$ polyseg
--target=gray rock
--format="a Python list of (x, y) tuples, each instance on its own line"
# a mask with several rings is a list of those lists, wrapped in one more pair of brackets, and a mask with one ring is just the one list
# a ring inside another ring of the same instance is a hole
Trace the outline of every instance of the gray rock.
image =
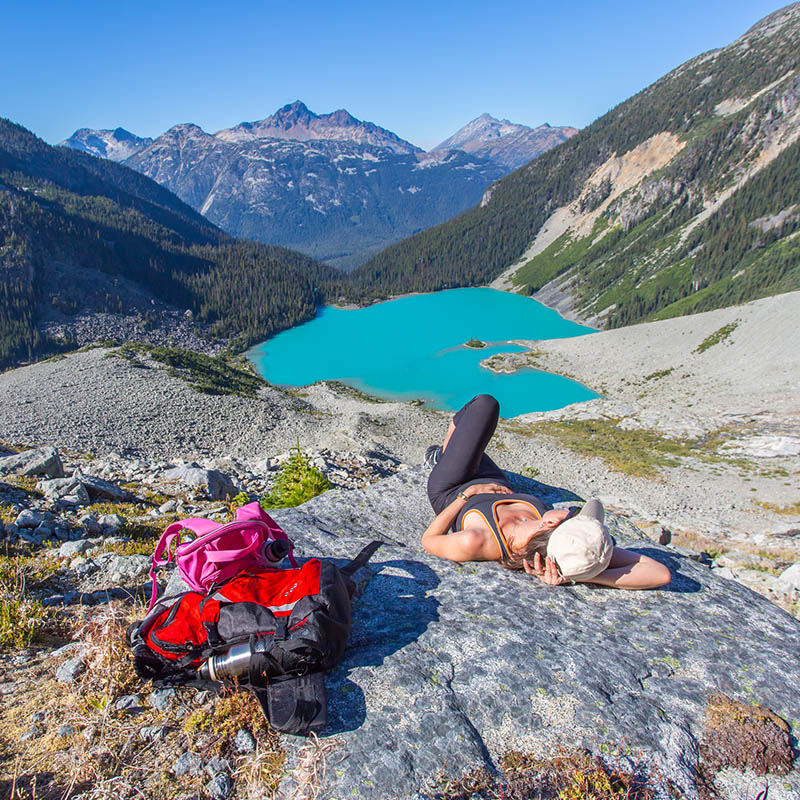
[(55, 535), (56, 524), (51, 520), (45, 519), (33, 532), (35, 536), (41, 537), (43, 539), (47, 539)]
[(654, 523), (641, 529), (648, 538), (662, 545), (668, 545), (672, 539), (672, 533), (667, 529), (658, 523)]
[(237, 753), (251, 753), (255, 751), (256, 747), (256, 741), (250, 732), (246, 729), (240, 728), (237, 732), (234, 738), (234, 748)]
[(39, 738), (44, 732), (44, 727), (37, 725), (33, 725), (24, 732), (24, 733), (19, 736), (19, 741), (22, 742), (28, 741), (35, 738)]
[(84, 647), (83, 642), (77, 641), (73, 641), (58, 648), (50, 653), (50, 657), (59, 658), (73, 652), (83, 651)]
[(54, 532), (56, 538), (62, 541), (75, 541), (79, 538), (79, 534), (70, 528), (63, 525), (57, 525)]
[(226, 800), (230, 795), (233, 789), (233, 783), (230, 777), (226, 774), (216, 774), (205, 786), (205, 790), (213, 800)]
[(71, 724), (67, 723), (62, 725), (58, 729), (58, 735), (63, 738), (71, 737), (75, 732), (75, 727)]
[(724, 579), (729, 580), (736, 580), (736, 572), (732, 568), (724, 566), (718, 567), (714, 566), (712, 570), (715, 577)]
[(202, 489), (210, 500), (218, 500), (233, 497), (237, 493), (236, 488), (229, 476), (217, 470), (206, 470), (196, 466), (180, 466), (163, 472), (163, 479)]
[(115, 533), (124, 527), (126, 520), (124, 517), (119, 514), (114, 513), (101, 516), (97, 521), (99, 525), (106, 533)]
[(142, 703), (140, 695), (136, 694), (131, 694), (120, 697), (114, 704), (115, 709), (119, 711), (123, 711), (131, 713), (142, 710)]
[(69, 568), (74, 571), (77, 578), (82, 579), (95, 572), (98, 570), (98, 566), (94, 563), (80, 556), (79, 556), (70, 561)]
[(60, 497), (59, 504), (71, 508), (89, 505), (92, 501), (84, 485), (79, 483), (67, 494)]
[(25, 509), (19, 513), (15, 521), (15, 523), (19, 529), (34, 529), (41, 525), (47, 518), (46, 513), (29, 509)]
[(162, 514), (166, 514), (171, 513), (175, 511), (177, 507), (177, 502), (174, 500), (168, 500), (158, 507), (158, 511)]
[(132, 499), (133, 495), (128, 491), (111, 482), (95, 476), (87, 475), (81, 475), (79, 480), (93, 500), (107, 500), (117, 502), (123, 502)]
[(185, 775), (195, 776), (202, 774), (202, 760), (199, 755), (186, 751), (176, 759), (172, 766), (172, 772), (179, 777)]
[(162, 688), (152, 691), (148, 696), (148, 703), (154, 708), (159, 711), (167, 711), (171, 707), (177, 696), (177, 691), (173, 688)]
[(151, 566), (152, 560), (144, 555), (137, 554), (129, 556), (114, 556), (111, 560), (108, 567), (108, 578), (110, 582), (124, 584), (148, 574)]
[(161, 725), (163, 726), (145, 726), (140, 729), (139, 736), (143, 741), (158, 741), (164, 739), (169, 731), (169, 727)]
[(102, 528), (99, 524), (95, 515), (90, 512), (79, 517), (78, 522), (84, 529), (88, 536), (96, 536), (102, 534)]
[(30, 721), (33, 723), (37, 723), (44, 722), (47, 718), (47, 712), (42, 710), (35, 712), (30, 715)]
[[(330, 491), (297, 508), (274, 511), (275, 520), (294, 537), (299, 553), (335, 557), (341, 565), (374, 538), (386, 541), (365, 571), (370, 577), (354, 604), (352, 633), (342, 663), (328, 674), (329, 724), (324, 734), (337, 738), (337, 757), (347, 768), (325, 771), (320, 796), (384, 798), (387, 785), (396, 797), (409, 797), (441, 774), (453, 778), (482, 765), (494, 769), (508, 749), (540, 753), (585, 746), (598, 753), (603, 744), (624, 742), (693, 800), (697, 798), (694, 767), (709, 694), (717, 690), (768, 706), (790, 723), (794, 737), (799, 734), (800, 696), (796, 690), (796, 643), (800, 638), (800, 621), (737, 582), (720, 580), (714, 571), (677, 552), (650, 542), (626, 519), (608, 513), (607, 523), (618, 544), (649, 555), (670, 566), (674, 580), (662, 590), (626, 592), (588, 585), (548, 587), (529, 576), (510, 572), (493, 563), (458, 564), (430, 556), (420, 547), (420, 535), (434, 517), (425, 498), (425, 473), (413, 467), (365, 489)], [(547, 489), (547, 502), (568, 501), (566, 493)], [(785, 780), (794, 787), (800, 778), (797, 767)], [(534, 485), (512, 475), (515, 489)], [(292, 766), (284, 784), (294, 779)]]
[(84, 673), (86, 669), (86, 665), (81, 657), (74, 657), (62, 663), (56, 671), (56, 679), (61, 682), (68, 683), (72, 683), (76, 681), (78, 677)]
[(30, 450), (0, 458), (0, 474), (8, 474), (12, 473), (24, 476), (33, 476), (44, 475), (54, 478), (64, 477), (63, 465), (55, 447), (44, 447)]
[(68, 494), (72, 491), (79, 485), (79, 481), (74, 477), (67, 477), (63, 478), (45, 479), (39, 481), (36, 487), (40, 490), (49, 498), (56, 499)]
[(66, 542), (60, 546), (58, 553), (60, 558), (72, 558), (78, 555), (85, 553), (93, 547), (92, 543), (86, 540), (79, 540), (75, 541), (70, 541)]
[(230, 763), (225, 759), (217, 756), (209, 760), (205, 766), (205, 770), (208, 775), (212, 777), (219, 774), (229, 774), (231, 771)]
[(777, 578), (777, 586), (782, 590), (788, 592), (800, 592), (800, 561), (784, 570)]
[(47, 537), (40, 532), (38, 533), (29, 529), (22, 529), (19, 534), (19, 538), (38, 547), (42, 545)]

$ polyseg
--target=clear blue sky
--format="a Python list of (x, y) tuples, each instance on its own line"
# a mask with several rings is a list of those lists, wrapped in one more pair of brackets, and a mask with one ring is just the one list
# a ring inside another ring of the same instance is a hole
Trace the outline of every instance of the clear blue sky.
[(133, 2), (1, 0), (0, 114), (28, 127), (50, 143), (61, 141), (79, 127), (110, 128), (121, 126), (140, 135), (156, 136), (178, 122), (194, 122), (210, 132), (244, 121), (264, 118), (286, 103), (301, 99), (317, 114), (343, 107), (359, 118), (372, 121), (427, 149), (483, 112), (533, 126), (546, 122), (581, 127), (694, 55), (727, 44), (781, 4), (759, 0), (667, 0), (657, 3), (575, 0), (569, 4), (531, 0), (365, 2), (342, 0), (192, 2), (140, 0)]

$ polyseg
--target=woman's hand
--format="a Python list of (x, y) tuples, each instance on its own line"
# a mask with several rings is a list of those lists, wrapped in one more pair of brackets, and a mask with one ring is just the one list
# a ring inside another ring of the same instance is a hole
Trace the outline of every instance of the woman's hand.
[(549, 556), (543, 561), (540, 553), (536, 553), (534, 557), (533, 564), (527, 560), (523, 560), (523, 566), (526, 573), (530, 575), (534, 575), (547, 585), (557, 586), (566, 582), (566, 580), (559, 572), (554, 560)]
[(463, 492), (468, 498), (478, 494), (488, 493), (491, 494), (510, 494), (514, 492), (507, 486), (494, 483), (488, 483), (484, 484), (473, 484), (467, 487)]

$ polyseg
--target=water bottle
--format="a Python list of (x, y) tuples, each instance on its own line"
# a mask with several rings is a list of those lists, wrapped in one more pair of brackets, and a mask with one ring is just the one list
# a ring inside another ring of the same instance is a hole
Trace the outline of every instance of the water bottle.
[(197, 669), (198, 677), (202, 680), (222, 681), (246, 674), (249, 670), (250, 661), (252, 654), (266, 651), (266, 637), (257, 637), (254, 642), (252, 652), (249, 642), (238, 644), (233, 646), (223, 654), (209, 657), (207, 661)]
[(285, 540), (278, 539), (267, 542), (264, 547), (263, 553), (268, 562), (272, 564), (278, 564), (289, 554), (290, 548), (290, 544)]

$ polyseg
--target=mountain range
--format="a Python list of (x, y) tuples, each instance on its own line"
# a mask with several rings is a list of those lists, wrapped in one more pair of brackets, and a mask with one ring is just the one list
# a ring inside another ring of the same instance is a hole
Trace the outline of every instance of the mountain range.
[(491, 283), (535, 296), (565, 314), (607, 328), (730, 305), (800, 287), (800, 4), (796, 3), (766, 17), (728, 46), (697, 56), (616, 107), (565, 142), (490, 186), (477, 206), (451, 220), (391, 246), (360, 267), (342, 292), (355, 302), (385, 295)]
[(542, 126), (533, 129), (482, 115), (429, 153), (370, 122), (360, 121), (343, 109), (318, 116), (297, 100), (261, 121), (246, 122), (210, 135), (194, 124), (178, 124), (154, 140), (135, 136), (119, 128), (113, 131), (79, 130), (62, 145), (119, 161), (156, 180), (216, 224), (234, 235), (293, 248), (340, 267), (352, 268), (387, 245), (454, 216), (478, 202), (490, 183), (574, 134), (575, 128)]
[(137, 318), (144, 328), (158, 324), (164, 315), (189, 313), (198, 330), (207, 336), (236, 340), (236, 348), (313, 317), (320, 298), (315, 287), (333, 279), (336, 271), (301, 254), (278, 247), (233, 239), (156, 182), (123, 165), (70, 149), (51, 147), (19, 125), (0, 119), (0, 367), (77, 346), (69, 334), (51, 334), (51, 327), (71, 331), (83, 316), (108, 320), (100, 338), (112, 338), (117, 317)]

